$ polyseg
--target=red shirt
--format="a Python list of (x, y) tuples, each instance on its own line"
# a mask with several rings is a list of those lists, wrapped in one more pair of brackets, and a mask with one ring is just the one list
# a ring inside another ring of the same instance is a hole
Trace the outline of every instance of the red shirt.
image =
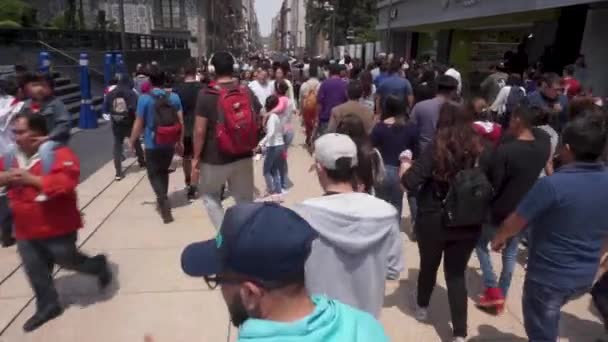
[(487, 121), (476, 121), (473, 125), (474, 130), (481, 136), (489, 141), (494, 145), (498, 145), (499, 142), (502, 135), (502, 128), (500, 124), (495, 123)]
[[(27, 240), (51, 238), (66, 235), (76, 231), (83, 226), (82, 218), (78, 206), (76, 188), (79, 181), (80, 169), (78, 157), (67, 147), (60, 147), (55, 150), (55, 159), (54, 164), (50, 172), (42, 177), (42, 190), (29, 186), (16, 186), (8, 188), (8, 195), (15, 225), (15, 236), (17, 240)], [(39, 158), (34, 157), (27, 166), (21, 158), (15, 157), (12, 167), (27, 168), (33, 175), (42, 176), (42, 166)], [(34, 200), (42, 193), (48, 198), (44, 201)], [(0, 159), (0, 170), (5, 170), (4, 161)]]
[(567, 94), (568, 98), (572, 98), (580, 94), (582, 90), (582, 87), (579, 81), (574, 78), (570, 77), (564, 77), (563, 80), (563, 84), (565, 88), (566, 96)]

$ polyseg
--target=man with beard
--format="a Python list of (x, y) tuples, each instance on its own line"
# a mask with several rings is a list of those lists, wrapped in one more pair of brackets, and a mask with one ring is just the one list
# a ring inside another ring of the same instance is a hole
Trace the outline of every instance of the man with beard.
[(215, 239), (190, 245), (184, 251), (181, 258), (182, 268), (187, 275), (198, 277), (203, 277), (211, 289), (220, 286), (233, 323), (239, 330), (238, 341), (258, 342), (283, 341), (304, 341), (309, 342), (346, 341), (350, 342), (365, 341), (388, 341), (381, 325), (370, 315), (341, 303), (321, 296), (311, 296), (305, 288), (305, 264), (311, 250), (312, 241), (316, 238), (316, 233), (306, 221), (291, 210), (272, 203), (250, 203), (237, 205), (227, 211), (220, 231)]

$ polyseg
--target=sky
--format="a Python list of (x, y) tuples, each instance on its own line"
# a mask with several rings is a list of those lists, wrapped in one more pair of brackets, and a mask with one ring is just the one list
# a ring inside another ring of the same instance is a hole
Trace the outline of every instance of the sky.
[(260, 28), (261, 35), (265, 37), (270, 35), (271, 31), (272, 22), (272, 18), (277, 15), (281, 7), (282, 0), (255, 0), (255, 8)]

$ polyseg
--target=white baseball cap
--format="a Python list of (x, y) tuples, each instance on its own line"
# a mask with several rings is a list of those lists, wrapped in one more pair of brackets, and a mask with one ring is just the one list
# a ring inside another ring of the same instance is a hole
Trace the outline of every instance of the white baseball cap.
[(314, 159), (324, 168), (330, 170), (337, 170), (336, 161), (342, 158), (349, 158), (351, 161), (351, 167), (355, 167), (358, 163), (357, 154), (357, 147), (351, 138), (347, 135), (334, 133), (330, 133), (322, 136), (315, 141), (315, 146)]

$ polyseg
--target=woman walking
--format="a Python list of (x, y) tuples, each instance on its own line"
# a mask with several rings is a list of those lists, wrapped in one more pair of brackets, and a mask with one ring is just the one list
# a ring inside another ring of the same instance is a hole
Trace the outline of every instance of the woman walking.
[(372, 146), (378, 150), (384, 162), (385, 172), (381, 182), (375, 186), (376, 196), (392, 204), (397, 210), (399, 219), (401, 220), (403, 200), (403, 191), (400, 185), (399, 172), (399, 168), (400, 164), (399, 157), (402, 153), (408, 150), (412, 153), (417, 151), (418, 131), (417, 127), (414, 123), (408, 122), (407, 107), (397, 96), (388, 96), (385, 106), (386, 110), (382, 114), (381, 121), (376, 124), (371, 134), (371, 138)]
[(416, 224), (420, 257), (420, 270), (417, 287), (416, 310), (415, 314), (417, 319), (422, 321), (427, 319), (427, 310), (436, 281), (437, 271), (443, 257), (445, 275), (448, 291), (448, 298), (455, 342), (464, 341), (467, 335), (467, 293), (465, 281), (465, 272), (467, 265), (481, 232), (481, 224), (471, 226), (447, 227), (443, 211), (443, 201), (447, 196), (451, 181), (460, 171), (475, 168), (483, 149), (481, 139), (473, 130), (473, 115), (457, 103), (448, 102), (442, 107), (437, 127), (438, 131), (427, 151), (414, 163), (409, 160), (403, 160), (400, 171), (402, 184), (407, 191), (417, 195), (418, 213)]
[(265, 106), (267, 111), (266, 134), (259, 144), (258, 149), (265, 153), (265, 158), (263, 168), (263, 173), (267, 188), (267, 193), (260, 200), (264, 202), (282, 202), (281, 191), (281, 177), (280, 172), (284, 161), (283, 156), (285, 149), (283, 128), (281, 124), (281, 120), (275, 109), (279, 103), (279, 99), (273, 95), (267, 98)]

